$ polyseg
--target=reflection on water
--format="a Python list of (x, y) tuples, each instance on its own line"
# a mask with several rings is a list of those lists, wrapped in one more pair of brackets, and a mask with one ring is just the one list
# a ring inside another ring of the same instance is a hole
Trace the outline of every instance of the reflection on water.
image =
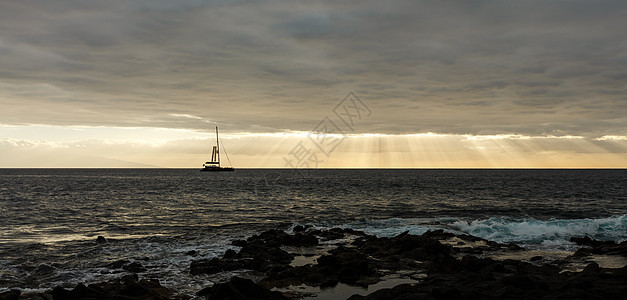
[(276, 288), (272, 290), (283, 292), (305, 295), (302, 300), (327, 300), (346, 299), (355, 294), (361, 295), (365, 295), (381, 289), (392, 288), (401, 284), (410, 284), (417, 283), (418, 280), (407, 278), (387, 278), (375, 284), (370, 285), (367, 287), (348, 285), (343, 283), (339, 283), (333, 287), (325, 288), (313, 287), (305, 285), (290, 286), (286, 288)]
[[(62, 283), (66, 286), (103, 280), (123, 274), (123, 270), (106, 266), (118, 260), (138, 261), (148, 270), (140, 276), (159, 279), (164, 285), (190, 294), (230, 274), (218, 274), (214, 277), (190, 276), (189, 267), (192, 260), (222, 256), (227, 249), (236, 249), (230, 243), (267, 229), (294, 224), (309, 224), (317, 228), (339, 227), (359, 229), (380, 236), (393, 236), (405, 231), (418, 235), (432, 228), (471, 231), (514, 242), (522, 241), (541, 250), (562, 249), (570, 236), (591, 233), (601, 238), (621, 240), (627, 238), (627, 184), (627, 170), (312, 170), (304, 175), (287, 170), (247, 170), (210, 174), (193, 169), (182, 170), (162, 169), (1, 169), (0, 177), (0, 287), (18, 287), (24, 289), (50, 288)], [(335, 297), (342, 293), (368, 293), (361, 288), (340, 285), (334, 289), (321, 291), (321, 297)], [(313, 253), (301, 252), (294, 264), (309, 264), (330, 245), (323, 242), (320, 251)], [(96, 236), (107, 237), (108, 243), (96, 243)], [(402, 278), (389, 278), (388, 283), (395, 286)], [(605, 265), (604, 258), (599, 257), (600, 264)]]

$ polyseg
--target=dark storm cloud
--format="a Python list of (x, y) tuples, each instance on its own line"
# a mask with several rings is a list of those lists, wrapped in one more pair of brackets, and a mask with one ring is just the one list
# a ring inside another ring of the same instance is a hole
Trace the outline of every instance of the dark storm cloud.
[[(154, 126), (201, 129), (216, 123), (225, 124), (233, 131), (309, 130), (320, 121), (348, 91), (354, 90), (372, 108), (373, 116), (355, 129), (362, 132), (407, 133), (413, 132), (554, 134), (599, 136), (607, 134), (626, 135), (625, 72), (627, 65), (627, 3), (621, 1), (343, 1), (298, 2), (292, 1), (5, 1), (0, 6), (0, 124), (96, 125), (105, 126)], [(201, 119), (184, 118), (179, 115), (194, 115)]]

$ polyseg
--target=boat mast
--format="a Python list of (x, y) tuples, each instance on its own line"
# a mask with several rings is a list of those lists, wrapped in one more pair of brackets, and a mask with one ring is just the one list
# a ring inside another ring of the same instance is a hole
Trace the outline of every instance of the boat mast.
[(219, 167), (220, 167), (220, 163), (219, 146), (219, 141), (218, 132), (218, 128), (216, 125), (216, 155), (218, 166)]

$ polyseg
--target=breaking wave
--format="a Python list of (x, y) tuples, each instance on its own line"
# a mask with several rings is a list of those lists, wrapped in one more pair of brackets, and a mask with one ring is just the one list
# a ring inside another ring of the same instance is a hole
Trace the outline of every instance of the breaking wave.
[(612, 240), (618, 242), (627, 240), (627, 214), (605, 218), (589, 219), (554, 219), (548, 220), (526, 219), (520, 219), (497, 217), (482, 220), (466, 221), (459, 220), (450, 224), (451, 228), (486, 239), (503, 243), (513, 243), (532, 248), (556, 248), (568, 249), (573, 244), (569, 241), (571, 237), (587, 236), (599, 240)]

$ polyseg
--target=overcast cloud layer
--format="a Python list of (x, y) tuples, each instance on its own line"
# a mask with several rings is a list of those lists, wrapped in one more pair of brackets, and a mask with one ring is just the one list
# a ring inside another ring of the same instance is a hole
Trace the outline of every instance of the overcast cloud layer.
[(246, 1), (157, 0), (131, 1), (43, 0), (39, 1), (1, 1), (0, 8), (0, 124), (17, 125), (24, 124), (153, 127), (210, 130), (214, 123), (231, 132), (270, 132), (312, 129), (349, 91), (353, 91), (372, 109), (372, 115), (354, 128), (358, 132), (398, 134), (424, 132), (471, 134), (571, 135), (593, 138), (610, 135), (627, 136), (627, 1)]

